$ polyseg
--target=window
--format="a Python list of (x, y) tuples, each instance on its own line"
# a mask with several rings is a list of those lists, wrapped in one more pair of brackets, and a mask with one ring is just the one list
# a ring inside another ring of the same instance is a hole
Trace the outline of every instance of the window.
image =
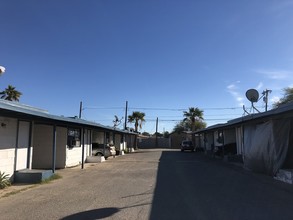
[(81, 138), (81, 129), (75, 128), (68, 128), (67, 142), (68, 148), (79, 147), (81, 146), (80, 142)]

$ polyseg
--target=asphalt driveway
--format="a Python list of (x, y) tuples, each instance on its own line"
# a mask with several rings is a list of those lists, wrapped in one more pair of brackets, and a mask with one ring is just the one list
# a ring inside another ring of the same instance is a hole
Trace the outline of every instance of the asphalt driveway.
[(210, 158), (201, 153), (180, 152), (179, 150), (153, 150), (149, 149), (111, 159), (99, 164), (86, 164), (85, 169), (71, 168), (57, 171), (63, 178), (44, 185), (39, 185), (27, 190), (5, 198), (0, 198), (0, 218), (5, 220), (12, 219), (65, 219), (69, 220), (76, 219), (125, 219), (129, 220), (136, 219), (219, 219), (293, 219), (293, 213), (291, 209), (293, 202), (293, 186), (275, 180), (271, 177), (246, 171), (240, 166), (229, 164), (214, 158)]

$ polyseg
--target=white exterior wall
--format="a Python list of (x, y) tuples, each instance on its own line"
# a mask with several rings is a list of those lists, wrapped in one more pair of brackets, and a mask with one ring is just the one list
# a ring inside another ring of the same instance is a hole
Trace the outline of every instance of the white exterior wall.
[(30, 123), (28, 122), (20, 121), (19, 123), (18, 140), (18, 144), (16, 144), (17, 138), (17, 123), (18, 125), (17, 119), (10, 118), (4, 117), (0, 117), (0, 123), (3, 123), (3, 126), (0, 126), (0, 171), (12, 176), (15, 170), (25, 169), (27, 165), (27, 159), (29, 139), (29, 129)]
[(82, 154), (82, 146), (78, 147), (68, 148), (66, 150), (66, 167), (70, 167), (80, 165), (82, 161), (81, 162)]
[(0, 170), (1, 172), (9, 175), (12, 176), (14, 172), (14, 163), (15, 153), (15, 149), (0, 149)]
[(90, 144), (91, 136), (91, 131), (86, 129), (84, 135), (85, 139), (83, 143), (83, 135), (81, 132), (81, 145), (80, 147), (66, 148), (66, 167), (70, 167), (80, 165), (82, 162), (82, 145), (84, 142), (84, 157), (83, 159), (85, 163), (86, 157), (91, 155), (91, 142)]
[(3, 123), (7, 125), (5, 126), (0, 126), (0, 171), (11, 176), (14, 172), (15, 154), (16, 141), (17, 125), (17, 120), (15, 119), (0, 117), (0, 123)]

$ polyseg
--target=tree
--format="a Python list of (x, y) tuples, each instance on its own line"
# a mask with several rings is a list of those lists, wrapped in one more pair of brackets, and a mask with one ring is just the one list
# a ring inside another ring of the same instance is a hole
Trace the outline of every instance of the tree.
[(164, 139), (165, 138), (169, 138), (170, 134), (168, 131), (165, 131), (163, 134)]
[(142, 135), (146, 136), (150, 136), (150, 133), (146, 132), (143, 132)]
[[(144, 116), (145, 118), (145, 113), (137, 111), (136, 111), (131, 114), (133, 115), (129, 115), (128, 118), (128, 122), (133, 123), (134, 121), (135, 131), (136, 132), (138, 132), (138, 126), (141, 130), (142, 126), (142, 123), (145, 121)], [(135, 149), (137, 149), (137, 137), (135, 134), (135, 139), (134, 141), (135, 145)]]
[(190, 106), (189, 111), (185, 111), (184, 110), (183, 115), (185, 117), (182, 121), (190, 123), (192, 131), (194, 132), (196, 129), (200, 129), (197, 127), (200, 126), (202, 121), (203, 121), (203, 110), (201, 110), (198, 108), (191, 107)]
[(129, 115), (128, 118), (128, 122), (133, 123), (134, 121), (135, 131), (136, 132), (138, 132), (138, 126), (141, 130), (142, 126), (142, 123), (145, 121), (144, 116), (145, 118), (145, 113), (136, 111), (131, 114), (133, 115)]
[(189, 126), (191, 130), (191, 128), (186, 122), (182, 121), (181, 121), (177, 123), (173, 129), (173, 132), (179, 133), (177, 134), (184, 132), (182, 131), (188, 130), (188, 128)]
[(2, 99), (8, 100), (11, 101), (19, 101), (19, 99), (22, 94), (22, 93), (16, 90), (12, 85), (8, 85), (8, 86), (4, 91), (0, 92), (1, 98)]
[[(179, 133), (178, 134), (183, 132), (184, 131), (192, 130), (192, 123), (191, 125), (190, 121), (184, 120), (186, 121), (181, 120), (183, 121), (178, 122), (173, 129), (173, 132)], [(206, 123), (205, 122), (201, 120), (202, 121), (196, 121), (195, 124), (195, 130), (197, 130), (202, 129), (206, 127)]]
[(273, 105), (274, 109), (275, 108), (279, 107), (280, 105), (288, 103), (293, 102), (293, 88), (287, 87), (283, 89), (284, 93), (283, 99), (282, 97), (277, 103), (276, 101)]
[(158, 137), (163, 137), (163, 134), (159, 132), (156, 132), (152, 135)]

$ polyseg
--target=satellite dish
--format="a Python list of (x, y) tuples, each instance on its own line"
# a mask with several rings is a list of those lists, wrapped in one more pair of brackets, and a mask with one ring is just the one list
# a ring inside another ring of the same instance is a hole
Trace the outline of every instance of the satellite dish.
[(257, 90), (253, 89), (250, 89), (246, 91), (246, 95), (247, 99), (253, 103), (253, 102), (257, 102), (259, 98), (259, 94)]

